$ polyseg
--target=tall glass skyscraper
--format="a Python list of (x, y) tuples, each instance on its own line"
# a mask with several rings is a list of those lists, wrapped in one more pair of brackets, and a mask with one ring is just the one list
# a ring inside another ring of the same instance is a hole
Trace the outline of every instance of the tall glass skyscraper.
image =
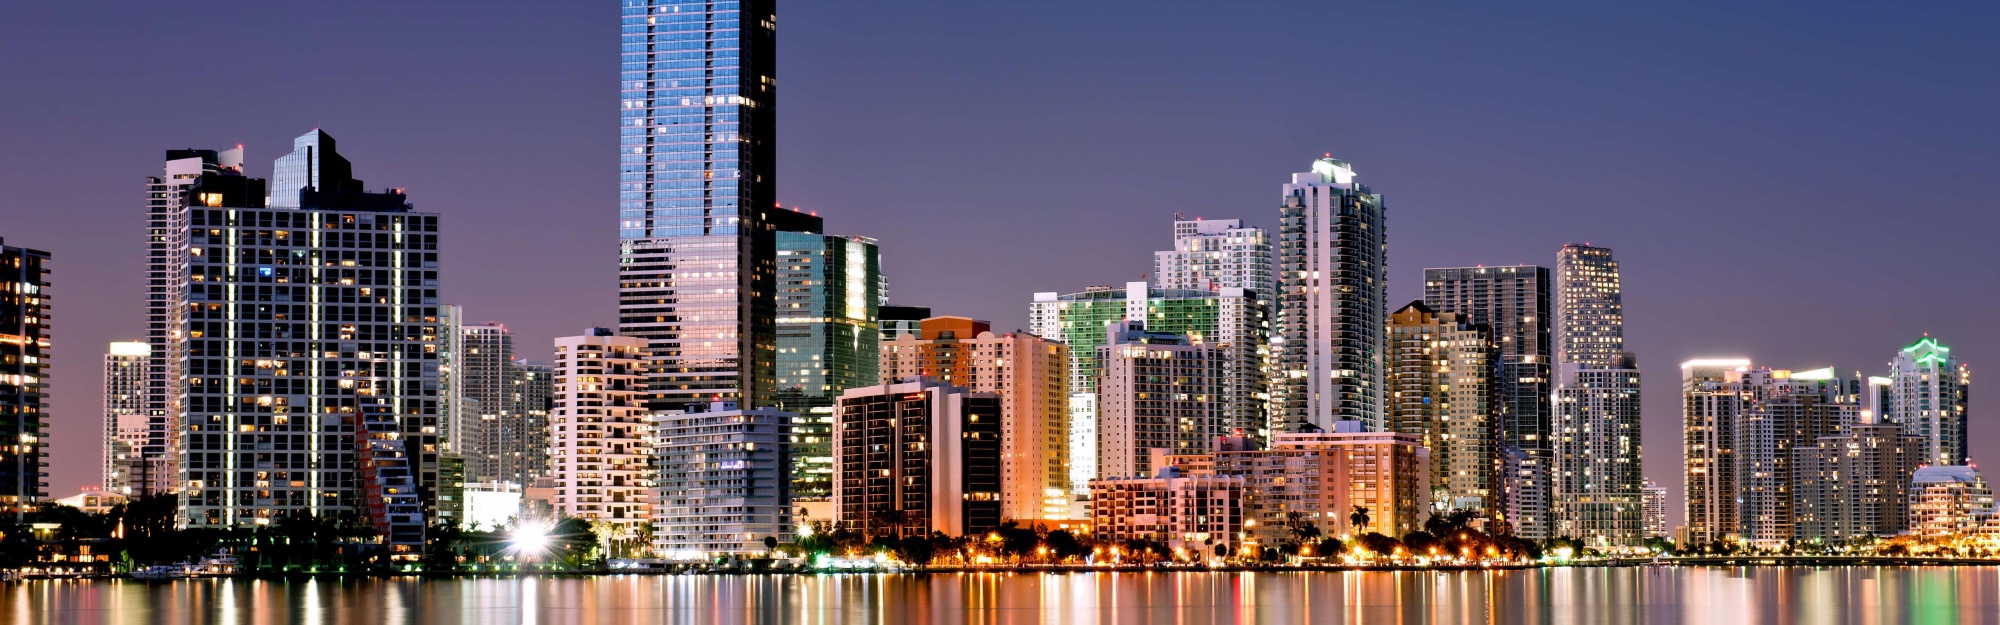
[(775, 26), (774, 1), (682, 2), (659, 0), (624, 0), (621, 17), (620, 206), (620, 333), (648, 339), (652, 398), (661, 408), (720, 400), (744, 402), (745, 407), (767, 405), (772, 392), (776, 340), (774, 322), (774, 231), (818, 231), (818, 219), (777, 208), (774, 198)]
[(833, 404), (845, 389), (877, 385), (882, 337), (878, 319), (883, 287), (877, 243), (867, 237), (778, 232), (777, 236), (777, 361), (775, 401), (779, 409), (796, 414), (790, 427), (792, 496), (821, 500), (831, 496)]

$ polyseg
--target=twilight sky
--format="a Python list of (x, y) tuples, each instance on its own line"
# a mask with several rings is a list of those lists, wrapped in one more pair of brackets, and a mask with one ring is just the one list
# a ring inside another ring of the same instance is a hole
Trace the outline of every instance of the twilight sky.
[[(1614, 247), (1625, 274), (1628, 343), (1645, 370), (1645, 474), (1676, 492), (1671, 523), (1681, 523), (1678, 363), (1691, 357), (1743, 355), (1780, 368), (1840, 367), (1879, 375), (1895, 351), (1928, 331), (1973, 365), (1978, 387), (2000, 366), (2000, 225), (1991, 196), (2000, 150), (2000, 3), (1679, 3), (1651, 8), (1604, 4), (1109, 1), (1021, 0), (1003, 3), (779, 0), (779, 201), (821, 213), (831, 232), (880, 238), (893, 300), (1024, 328), (1030, 294), (1140, 279), (1168, 241), (1174, 212), (1275, 226), (1281, 183), (1325, 151), (1347, 160), (1387, 199), (1393, 308), (1420, 296), (1423, 267), (1553, 263), (1558, 247), (1572, 240)], [(256, 176), (304, 130), (326, 128), (371, 187), (404, 186), (419, 209), (444, 215), (444, 296), (474, 319), (504, 321), (517, 332), (519, 352), (545, 358), (551, 338), (614, 322), (617, 11), (616, 0), (284, 3), (182, 2), (17, 3), (0, 20), (0, 237), (55, 253), (53, 497), (99, 482), (101, 357), (108, 341), (143, 337), (144, 176), (159, 174), (164, 149), (245, 145)], [(1975, 391), (1971, 427), (1975, 460), (2000, 456), (1986, 393)]]

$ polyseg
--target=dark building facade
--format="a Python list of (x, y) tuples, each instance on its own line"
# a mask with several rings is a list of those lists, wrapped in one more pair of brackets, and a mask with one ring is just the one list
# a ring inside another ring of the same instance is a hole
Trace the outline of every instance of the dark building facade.
[(1521, 450), (1517, 469), (1503, 476), (1502, 491), (1519, 501), (1502, 502), (1504, 508), (1521, 512), (1508, 521), (1511, 529), (1522, 537), (1549, 538), (1550, 511), (1547, 507), (1553, 496), (1553, 358), (1552, 335), (1553, 308), (1551, 270), (1538, 266), (1426, 268), (1424, 304), (1437, 312), (1461, 315), (1468, 323), (1488, 326), (1499, 357), (1492, 391), (1499, 405), (1498, 442), (1502, 447)]
[(847, 390), (836, 404), (834, 452), (835, 477), (834, 498), (838, 521), (846, 528), (871, 536), (928, 536), (932, 531), (961, 536), (983, 533), (999, 526), (1002, 507), (1001, 453), (1002, 449), (1001, 400), (997, 394), (972, 392), (922, 377), (906, 381)]
[(0, 239), (0, 512), (11, 513), (16, 520), (45, 500), (47, 489), (46, 474), (48, 370), (51, 352), (49, 279), (51, 255), (43, 251), (5, 245)]

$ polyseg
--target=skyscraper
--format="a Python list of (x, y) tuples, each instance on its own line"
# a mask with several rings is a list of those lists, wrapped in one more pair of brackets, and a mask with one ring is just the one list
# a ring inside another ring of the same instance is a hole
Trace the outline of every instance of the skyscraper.
[(1273, 428), (1299, 429), (1306, 425), (1330, 432), (1335, 421), (1357, 420), (1373, 432), (1385, 428), (1387, 290), (1385, 209), (1382, 196), (1358, 182), (1350, 164), (1330, 157), (1314, 161), (1310, 171), (1294, 174), (1285, 186), (1280, 213), (1279, 243), (1278, 352), (1273, 395)]
[(1840, 376), (1830, 367), (1808, 371), (1794, 371), (1753, 368), (1740, 373), (1749, 404), (1734, 427), (1736, 476), (1737, 526), (1742, 539), (1767, 548), (1780, 547), (1795, 538), (1796, 520), (1795, 504), (1798, 474), (1795, 464), (1795, 450), (1815, 447), (1819, 439), (1839, 435), (1859, 420), (1858, 396), (1861, 385), (1857, 376)]
[(1740, 537), (1738, 502), (1737, 424), (1750, 409), (1753, 389), (1746, 389), (1741, 374), (1750, 368), (1749, 359), (1693, 359), (1681, 365), (1682, 378), (1686, 527), (1689, 540), (1704, 545), (1714, 541), (1733, 541)]
[(556, 482), (555, 509), (562, 514), (612, 525), (618, 540), (629, 540), (650, 523), (648, 503), (654, 479), (651, 424), (645, 408), (645, 339), (614, 335), (610, 329), (589, 328), (584, 335), (555, 339), (554, 396), (552, 416), (551, 470)]
[(453, 443), (454, 450), (466, 460), (466, 482), (471, 483), (511, 482), (503, 463), (503, 457), (509, 447), (507, 434), (515, 417), (511, 411), (510, 380), (514, 351), (513, 336), (502, 323), (487, 323), (462, 325), (453, 377), (463, 390), (461, 420), (451, 428), (456, 438)]
[(146, 371), (151, 352), (149, 344), (142, 342), (113, 342), (105, 356), (103, 382), (104, 456), (102, 489), (109, 492), (129, 497), (167, 491), (173, 476), (166, 472), (169, 465), (160, 461), (161, 455), (147, 456), (143, 450), (150, 444), (164, 445), (166, 432), (149, 432), (150, 421), (146, 416)]
[(788, 429), (792, 438), (791, 496), (822, 501), (831, 496), (831, 443), (834, 400), (846, 389), (877, 384), (882, 333), (878, 316), (883, 289), (878, 245), (866, 237), (779, 232), (777, 236), (777, 353), (775, 406), (796, 416)]
[(463, 376), (457, 372), (464, 357), (462, 353), (464, 314), (462, 307), (455, 305), (439, 306), (439, 321), (437, 325), (439, 373), (439, 417), (440, 421), (439, 442), (441, 453), (459, 458), (458, 481), (463, 482), (463, 458), (458, 450), (458, 429), (465, 417)]
[(1885, 421), (1902, 425), (1905, 432), (1927, 440), (1926, 463), (1938, 465), (1965, 465), (1969, 460), (1967, 441), (1967, 414), (1969, 391), (1969, 368), (1952, 355), (1951, 349), (1928, 335), (1899, 351), (1891, 366)]
[(1213, 440), (1224, 434), (1220, 390), (1222, 351), (1182, 334), (1146, 331), (1142, 323), (1128, 321), (1112, 324), (1108, 343), (1097, 347), (1097, 386), (1099, 415), (1097, 430), (1096, 475), (1100, 478), (1153, 478), (1159, 468), (1152, 461), (1153, 456), (1208, 453)]
[(1683, 363), (1685, 461), (1689, 536), (1696, 542), (1745, 540), (1766, 548), (1782, 546), (1795, 537), (1801, 514), (1797, 507), (1802, 479), (1819, 479), (1797, 467), (1798, 451), (1816, 447), (1822, 439), (1839, 435), (1862, 420), (1863, 383), (1858, 376), (1843, 376), (1828, 368), (1797, 372), (1753, 366), (1745, 359), (1701, 359)]
[(1502, 454), (1518, 459), (1515, 470), (1506, 472), (1498, 489), (1514, 498), (1502, 505), (1509, 511), (1508, 525), (1517, 536), (1539, 540), (1552, 537), (1548, 505), (1554, 492), (1550, 480), (1554, 450), (1550, 434), (1554, 412), (1552, 383), (1554, 364), (1551, 330), (1553, 315), (1550, 270), (1539, 266), (1431, 268), (1425, 271), (1425, 304), (1439, 313), (1456, 313), (1469, 323), (1488, 326), (1499, 353), (1498, 373), (1492, 391), (1501, 403), (1497, 424), (1502, 448), (1519, 450), (1520, 454)]
[[(166, 151), (163, 175), (147, 178), (147, 339), (151, 353), (147, 369), (145, 394), (147, 430), (166, 433), (140, 449), (143, 455), (163, 458), (171, 477), (167, 478), (177, 488), (181, 469), (180, 460), (182, 425), (179, 419), (187, 410), (185, 380), (188, 375), (187, 332), (190, 253), (189, 239), (192, 233), (184, 192), (205, 175), (228, 172), (240, 176), (243, 167), (242, 146), (225, 151), (188, 149)], [(256, 195), (265, 194), (260, 180)]]
[(663, 408), (722, 400), (764, 407), (773, 393), (776, 348), (774, 232), (819, 232), (819, 219), (779, 208), (775, 201), (775, 1), (763, 0), (718, 3), (663, 0), (625, 0), (622, 9), (619, 232), (619, 334), (648, 339), (652, 398)]
[(1206, 341), (1233, 352), (1226, 375), (1231, 389), (1226, 395), (1227, 429), (1239, 429), (1261, 440), (1268, 434), (1271, 409), (1267, 381), (1271, 364), (1271, 321), (1276, 295), (1271, 238), (1262, 228), (1245, 227), (1239, 219), (1209, 220), (1187, 220), (1177, 214), (1174, 226), (1173, 251), (1156, 251), (1153, 285), (1163, 290), (1195, 290), (1246, 294), (1251, 301), (1247, 303), (1231, 302), (1232, 306), (1254, 305), (1257, 310), (1250, 320), (1256, 325), (1235, 329), (1242, 337), (1205, 336)]
[(1454, 509), (1472, 510), (1490, 523), (1504, 521), (1497, 485), (1502, 471), (1496, 427), (1499, 399), (1492, 391), (1498, 356), (1486, 326), (1468, 324), (1460, 314), (1435, 312), (1418, 300), (1398, 310), (1390, 319), (1389, 430), (1415, 436), (1430, 450), (1429, 483), (1433, 500)]
[[(438, 216), (414, 211), (401, 190), (366, 192), (348, 173), (331, 137), (316, 129), (295, 140), (293, 152), (278, 160), (280, 186), (269, 194), (278, 204), (266, 205), (265, 182), (230, 168), (202, 172), (179, 194), (178, 209), (164, 221), (185, 224), (185, 231), (157, 235), (185, 245), (166, 254), (182, 266), (155, 269), (185, 277), (185, 288), (164, 294), (164, 305), (187, 312), (179, 327), (165, 328), (169, 346), (154, 353), (184, 359), (185, 373), (168, 405), (184, 406), (179, 446), (183, 524), (199, 527), (238, 527), (266, 523), (288, 514), (367, 510), (369, 493), (408, 489), (368, 480), (398, 481), (405, 471), (426, 514), (434, 503), (438, 421)], [(402, 450), (404, 469), (367, 475), (358, 472), (357, 442), (392, 435)]]
[(1610, 248), (1567, 243), (1559, 253), (1556, 274), (1557, 315), (1555, 329), (1556, 359), (1557, 363), (1574, 363), (1590, 368), (1616, 368), (1628, 357), (1623, 341), (1622, 275)]
[(553, 404), (554, 368), (549, 364), (524, 361), (509, 363), (509, 412), (501, 466), (505, 480), (527, 487), (549, 472), (548, 451), (550, 444), (550, 417)]
[(48, 369), (51, 353), (51, 284), (48, 278), (51, 255), (45, 251), (8, 246), (0, 239), (0, 332), (7, 340), (0, 340), (0, 511), (11, 512), (17, 521), (46, 498), (46, 399), (48, 395)]
[(1623, 349), (1622, 288), (1618, 266), (1609, 249), (1571, 244), (1560, 250), (1557, 265), (1557, 377), (1556, 415), (1553, 434), (1555, 464), (1553, 513), (1557, 534), (1575, 537), (1594, 547), (1638, 548), (1643, 543), (1640, 405), (1640, 376), (1635, 355)]
[[(881, 344), (880, 384), (893, 384), (921, 376), (979, 393), (990, 393), (999, 397), (1002, 443), (1000, 463), (1002, 515), (1017, 520), (1068, 519), (1070, 507), (1069, 471), (1073, 456), (1073, 433), (1068, 420), (1068, 346), (1027, 333), (993, 333), (988, 323), (961, 317), (935, 317), (924, 321), (918, 337), (902, 337)], [(1081, 458), (1095, 458), (1094, 450)]]

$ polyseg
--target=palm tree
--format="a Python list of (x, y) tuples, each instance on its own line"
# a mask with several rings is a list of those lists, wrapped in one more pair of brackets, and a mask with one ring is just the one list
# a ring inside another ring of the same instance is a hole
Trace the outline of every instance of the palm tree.
[(1322, 534), (1320, 528), (1309, 519), (1304, 513), (1296, 511), (1287, 512), (1287, 519), (1291, 534), (1301, 543), (1306, 543), (1318, 539)]
[(1356, 529), (1363, 528), (1369, 525), (1371, 520), (1369, 508), (1364, 506), (1356, 506), (1353, 507), (1353, 511), (1349, 516), (1350, 524)]
[(875, 510), (873, 514), (873, 521), (881, 527), (875, 528), (877, 536), (901, 536), (901, 526), (906, 522), (907, 516), (904, 510), (885, 505)]

